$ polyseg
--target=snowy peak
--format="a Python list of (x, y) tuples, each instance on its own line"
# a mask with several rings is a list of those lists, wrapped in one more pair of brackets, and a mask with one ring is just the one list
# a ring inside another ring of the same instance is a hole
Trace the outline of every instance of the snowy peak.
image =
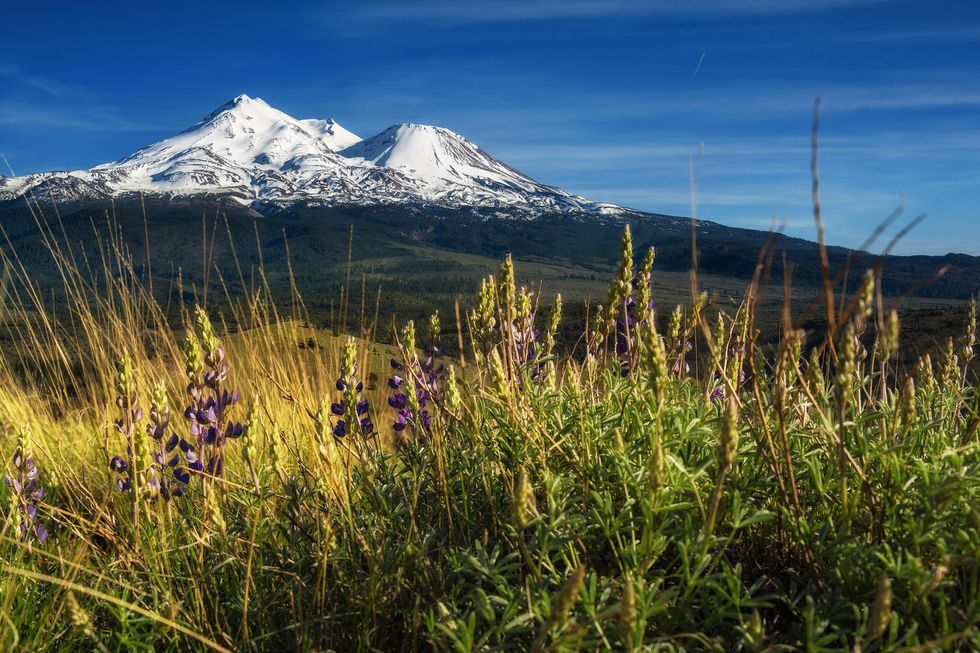
[(114, 162), (79, 171), (38, 174), (12, 178), (0, 177), (0, 201), (31, 195), (68, 201), (137, 194), (165, 196), (227, 196), (255, 206), (404, 204), (458, 208), (508, 209), (530, 217), (544, 212), (623, 213), (619, 207), (593, 202), (538, 182), (498, 160), (455, 132), (441, 127), (415, 124), (396, 124), (364, 141), (331, 119), (296, 119), (260, 100), (243, 94), (218, 107), (190, 128)]
[(215, 110), (195, 126), (170, 138), (142, 149), (122, 160), (118, 164), (154, 163), (163, 157), (176, 155), (195, 148), (206, 150), (230, 162), (240, 165), (260, 164), (280, 166), (295, 156), (319, 153), (329, 153), (333, 151), (310, 127), (270, 106), (262, 100), (241, 95)]
[(429, 125), (409, 124), (398, 124), (390, 127), (373, 137), (364, 140), (342, 151), (342, 155), (401, 171), (425, 179), (434, 184), (442, 182), (471, 184), (478, 181), (494, 183), (511, 184), (529, 190), (538, 185), (534, 181), (491, 156), (469, 141), (449, 129)]
[(265, 110), (269, 110), (276, 111), (261, 98), (252, 98), (245, 94), (241, 94), (217, 108), (205, 117), (201, 122), (205, 122), (213, 117), (229, 111), (238, 111), (242, 113), (257, 112)]

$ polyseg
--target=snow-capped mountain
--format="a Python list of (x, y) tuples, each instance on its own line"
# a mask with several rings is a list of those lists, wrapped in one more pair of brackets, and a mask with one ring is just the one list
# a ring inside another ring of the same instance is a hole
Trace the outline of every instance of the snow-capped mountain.
[(457, 208), (512, 209), (531, 214), (553, 211), (583, 213), (623, 213), (621, 207), (592, 201), (537, 182), (495, 158), (456, 133), (440, 127), (410, 124), (394, 125), (364, 141), (332, 120), (295, 119), (260, 100), (241, 95), (210, 113), (196, 125), (172, 137), (143, 148), (119, 160), (86, 170), (34, 174), (20, 177), (0, 177), (0, 201), (29, 196), (66, 202), (112, 196), (142, 195), (171, 197), (226, 196), (257, 208), (294, 205), (409, 204)]

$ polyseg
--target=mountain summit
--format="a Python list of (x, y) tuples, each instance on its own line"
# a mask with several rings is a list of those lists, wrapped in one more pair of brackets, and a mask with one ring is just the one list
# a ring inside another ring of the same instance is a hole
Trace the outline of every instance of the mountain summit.
[(302, 203), (308, 205), (349, 205), (400, 204), (454, 208), (503, 209), (527, 216), (550, 212), (617, 214), (627, 211), (613, 205), (595, 202), (540, 183), (498, 160), (458, 134), (441, 127), (412, 124), (393, 125), (378, 134), (363, 140), (331, 119), (296, 119), (257, 98), (241, 95), (214, 110), (195, 125), (171, 137), (145, 147), (121, 159), (86, 170), (34, 174), (18, 177), (0, 177), (0, 202), (28, 196), (65, 202), (141, 194), (164, 197), (228, 197), (256, 208), (280, 208)]

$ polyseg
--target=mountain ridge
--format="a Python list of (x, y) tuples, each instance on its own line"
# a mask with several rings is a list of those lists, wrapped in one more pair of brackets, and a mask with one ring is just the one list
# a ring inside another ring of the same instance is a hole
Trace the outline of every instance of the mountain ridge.
[(497, 159), (457, 133), (442, 127), (403, 122), (363, 140), (332, 119), (297, 119), (258, 99), (243, 94), (216, 108), (195, 125), (119, 159), (83, 170), (61, 171), (0, 178), (0, 202), (29, 196), (66, 202), (139, 195), (165, 197), (225, 196), (258, 210), (280, 209), (299, 204), (323, 206), (401, 204), (487, 210), (506, 209), (499, 217), (531, 217), (556, 211), (573, 214), (630, 215), (638, 212), (611, 204), (593, 201), (538, 182), (513, 167)]

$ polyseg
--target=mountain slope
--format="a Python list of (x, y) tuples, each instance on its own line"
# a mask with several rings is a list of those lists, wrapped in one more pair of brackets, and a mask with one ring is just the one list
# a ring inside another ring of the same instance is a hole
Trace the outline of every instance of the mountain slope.
[(392, 125), (379, 134), (359, 142), (341, 151), (342, 155), (355, 160), (396, 170), (419, 182), (421, 195), (431, 202), (440, 205), (507, 206), (527, 206), (550, 211), (616, 211), (619, 207), (591, 202), (556, 188), (543, 185), (491, 156), (477, 146), (456, 133), (441, 127), (413, 124)]
[(628, 212), (614, 205), (598, 203), (537, 182), (495, 158), (456, 133), (440, 127), (408, 124), (392, 126), (365, 141), (332, 120), (295, 119), (260, 100), (241, 95), (213, 111), (193, 127), (120, 159), (85, 170), (30, 175), (23, 177), (0, 177), (0, 201), (28, 196), (65, 202), (138, 195), (168, 197), (225, 196), (254, 207), (325, 206), (394, 204), (496, 210), (507, 209), (499, 215), (528, 217), (554, 211), (581, 214), (619, 214)]
[(305, 119), (300, 121), (304, 125), (314, 133), (318, 135), (321, 141), (325, 142), (332, 150), (337, 151), (353, 145), (361, 140), (358, 136), (347, 130), (331, 119), (319, 120), (321, 119)]

